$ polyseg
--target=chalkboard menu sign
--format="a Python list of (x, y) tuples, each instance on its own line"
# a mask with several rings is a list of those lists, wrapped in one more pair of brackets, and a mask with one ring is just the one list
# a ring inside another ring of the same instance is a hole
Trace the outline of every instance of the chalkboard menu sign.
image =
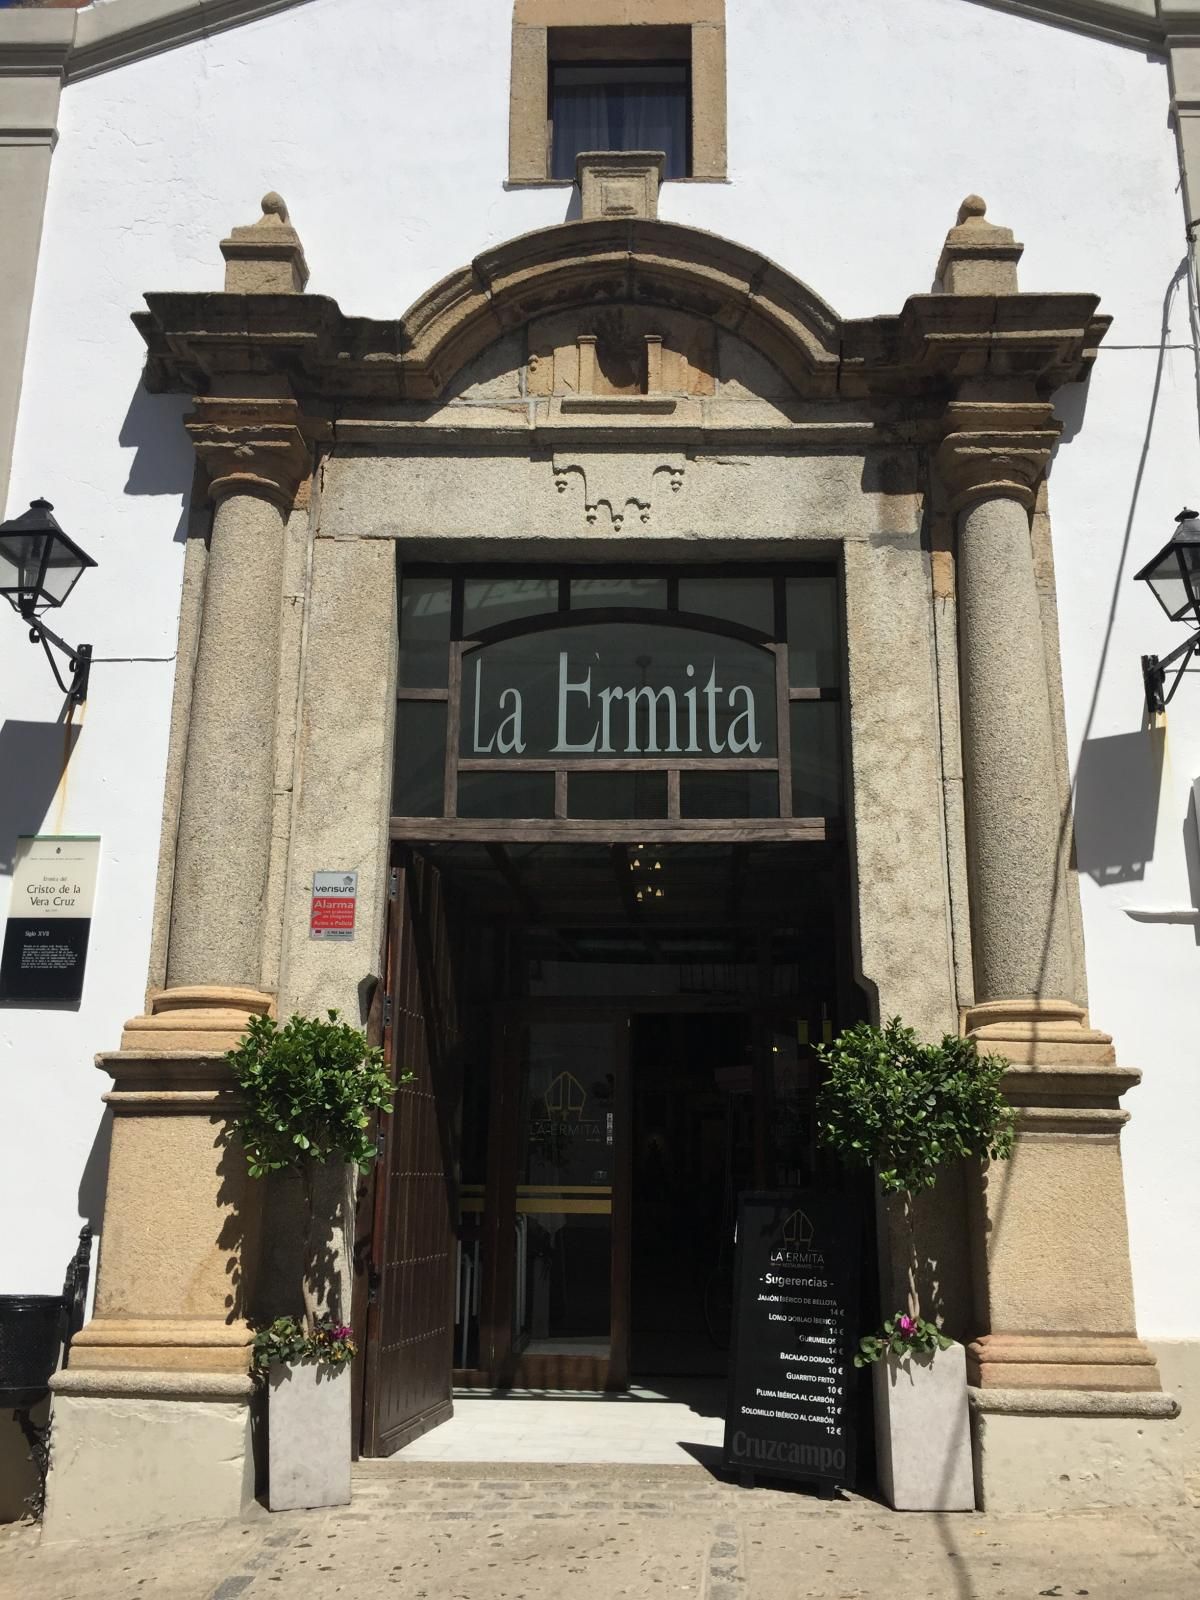
[(757, 1474), (817, 1481), (825, 1492), (855, 1481), (855, 1432), (851, 1412), (854, 1396), (852, 1355), (857, 1343), (861, 1219), (854, 1198), (825, 1192), (791, 1191), (745, 1194), (740, 1197), (735, 1262), (734, 1329), (724, 1443), (725, 1464), (750, 1480)]

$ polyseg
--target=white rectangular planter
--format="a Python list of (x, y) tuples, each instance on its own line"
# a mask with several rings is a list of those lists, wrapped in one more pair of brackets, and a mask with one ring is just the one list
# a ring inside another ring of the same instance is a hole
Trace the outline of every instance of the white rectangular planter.
[(877, 1468), (881, 1492), (893, 1509), (929, 1511), (975, 1510), (964, 1347), (956, 1343), (932, 1356), (885, 1356), (873, 1366)]
[(342, 1505), (351, 1500), (351, 1363), (334, 1367), (307, 1360), (293, 1367), (275, 1363), (269, 1370), (268, 1431), (268, 1507), (272, 1511)]

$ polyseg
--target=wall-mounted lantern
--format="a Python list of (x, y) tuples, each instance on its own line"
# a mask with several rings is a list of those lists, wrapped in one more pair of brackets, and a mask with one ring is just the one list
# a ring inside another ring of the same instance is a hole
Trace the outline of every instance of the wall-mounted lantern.
[[(1135, 581), (1145, 581), (1170, 619), (1200, 629), (1200, 515), (1186, 507), (1176, 517), (1176, 531), (1168, 542), (1135, 576)], [(1174, 694), (1190, 658), (1200, 647), (1199, 631), (1167, 656), (1145, 655), (1141, 657), (1147, 709), (1152, 714), (1161, 713)], [(1169, 691), (1164, 693), (1166, 670), (1177, 662), (1179, 666)]]
[[(57, 684), (72, 703), (81, 703), (86, 699), (92, 652), (90, 643), (72, 647), (42, 623), (40, 612), (63, 603), (85, 569), (98, 564), (61, 530), (52, 514), (53, 506), (45, 499), (36, 499), (25, 514), (0, 524), (0, 590), (28, 626), (30, 640), (43, 646)], [(71, 680), (64, 683), (51, 652), (51, 645), (67, 657)]]

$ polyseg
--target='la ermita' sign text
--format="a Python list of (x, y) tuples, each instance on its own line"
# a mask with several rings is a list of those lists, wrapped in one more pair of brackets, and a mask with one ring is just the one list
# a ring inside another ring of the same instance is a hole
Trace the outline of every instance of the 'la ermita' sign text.
[[(742, 643), (678, 630), (655, 631), (618, 624), (604, 631), (608, 638), (564, 639), (563, 633), (528, 635), (470, 653), (464, 659), (464, 700), (460, 755), (477, 759), (516, 757), (628, 757), (740, 758), (775, 755), (774, 659), (771, 653)], [(580, 628), (575, 633), (593, 635), (600, 630)]]

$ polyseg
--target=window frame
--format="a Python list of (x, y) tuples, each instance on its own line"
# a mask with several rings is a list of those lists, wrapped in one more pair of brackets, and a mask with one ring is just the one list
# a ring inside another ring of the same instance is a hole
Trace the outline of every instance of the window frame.
[[(656, 60), (675, 62), (688, 59), (688, 177), (673, 182), (724, 182), (727, 178), (727, 140), (725, 0), (514, 0), (509, 112), (508, 185), (563, 186), (571, 180), (551, 177), (550, 63), (613, 61), (621, 66)], [(681, 54), (683, 38), (691, 48)]]

